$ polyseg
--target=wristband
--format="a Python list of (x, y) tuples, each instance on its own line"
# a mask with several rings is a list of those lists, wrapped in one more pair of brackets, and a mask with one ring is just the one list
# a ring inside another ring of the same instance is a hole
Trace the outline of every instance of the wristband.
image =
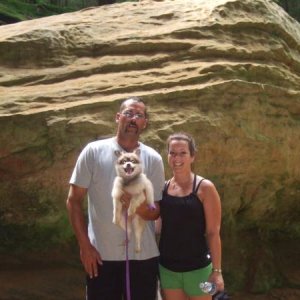
[(222, 273), (222, 269), (213, 268), (212, 271), (213, 272)]

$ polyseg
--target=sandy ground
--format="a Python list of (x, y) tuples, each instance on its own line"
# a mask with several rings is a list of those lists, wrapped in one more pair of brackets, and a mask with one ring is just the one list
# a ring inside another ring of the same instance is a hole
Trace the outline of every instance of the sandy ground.
[(68, 266), (58, 267), (59, 266), (47, 267), (41, 267), (43, 268), (35, 267), (34, 269), (30, 268), (25, 268), (0, 270), (0, 300), (55, 300), (59, 299), (66, 300), (75, 300), (84, 299), (84, 275), (81, 269), (77, 267)]
[[(78, 258), (73, 256), (68, 262), (57, 261), (53, 262), (50, 258), (45, 257), (42, 262), (39, 260), (28, 261), (24, 262), (19, 257), (17, 263), (5, 257), (0, 257), (0, 300), (55, 300), (59, 299), (64, 300), (81, 300), (85, 299), (85, 290), (84, 286), (85, 276), (81, 265)], [(300, 289), (281, 289), (272, 291), (267, 295), (257, 295), (242, 293), (231, 294), (231, 299), (236, 300), (300, 300)]]

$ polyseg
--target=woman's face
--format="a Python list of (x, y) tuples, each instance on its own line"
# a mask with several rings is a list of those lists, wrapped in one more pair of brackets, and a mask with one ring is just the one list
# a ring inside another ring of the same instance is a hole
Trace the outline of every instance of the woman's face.
[(191, 164), (192, 164), (194, 160), (194, 156), (191, 156), (189, 149), (188, 142), (184, 140), (171, 140), (169, 144), (168, 157), (168, 161), (169, 165), (173, 171), (187, 170), (191, 170)]

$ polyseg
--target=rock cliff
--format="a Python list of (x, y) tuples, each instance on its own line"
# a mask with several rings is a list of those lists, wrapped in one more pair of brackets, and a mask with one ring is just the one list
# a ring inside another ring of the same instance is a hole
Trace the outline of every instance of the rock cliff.
[[(227, 275), (233, 289), (246, 289), (250, 291), (262, 291), (274, 286), (293, 286), (299, 284), (299, 265), (289, 263), (299, 253), (300, 171), (299, 157), (300, 149), (300, 25), (272, 1), (266, 0), (168, 0), (159, 2), (153, 1), (131, 2), (111, 5), (50, 17), (0, 27), (0, 199), (0, 223), (5, 241), (0, 248), (5, 251), (24, 238), (55, 242), (67, 239), (64, 203), (68, 188), (68, 180), (78, 154), (87, 142), (115, 134), (114, 117), (121, 100), (131, 95), (142, 96), (150, 107), (150, 125), (142, 139), (165, 156), (165, 139), (171, 133), (182, 129), (194, 135), (198, 144), (198, 153), (195, 165), (196, 172), (210, 179), (216, 184), (222, 199), (223, 212), (224, 266), (228, 268)], [(283, 237), (287, 247), (279, 246)]]

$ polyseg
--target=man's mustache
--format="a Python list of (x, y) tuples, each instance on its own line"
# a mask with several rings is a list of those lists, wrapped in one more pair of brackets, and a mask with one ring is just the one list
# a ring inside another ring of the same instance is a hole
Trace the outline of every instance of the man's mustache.
[(135, 124), (137, 123), (131, 122), (130, 122), (128, 126), (131, 127), (137, 128), (139, 127)]

